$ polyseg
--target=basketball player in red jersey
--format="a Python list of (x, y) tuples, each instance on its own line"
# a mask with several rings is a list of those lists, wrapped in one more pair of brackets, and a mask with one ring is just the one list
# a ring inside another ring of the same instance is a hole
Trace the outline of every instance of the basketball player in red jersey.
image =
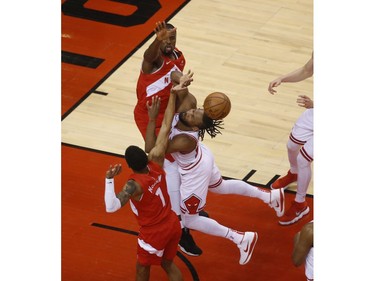
[[(171, 72), (177, 69), (179, 74), (183, 71), (186, 62), (182, 52), (176, 48), (176, 28), (171, 24), (163, 22), (157, 22), (154, 30), (156, 35), (155, 39), (145, 51), (139, 76), (136, 90), (137, 94), (137, 103), (134, 110), (134, 117), (137, 127), (145, 140), (145, 136), (148, 122), (148, 115), (147, 104), (153, 97), (158, 96), (160, 99), (160, 113), (156, 119), (156, 133), (159, 132), (162, 122), (165, 109), (167, 105), (172, 85), (180, 83), (178, 75), (174, 75), (174, 83), (171, 79)], [(179, 192), (180, 182), (177, 165), (171, 156), (167, 154), (164, 164), (164, 168), (167, 175), (167, 185), (173, 209), (177, 215), (181, 214), (179, 206), (180, 196)], [(202, 250), (196, 244), (188, 229), (181, 223), (182, 231), (181, 239), (179, 244), (182, 251), (191, 256), (198, 256), (202, 254)]]
[[(197, 102), (195, 97), (185, 87), (184, 94), (178, 93), (176, 108), (178, 113), (175, 114), (170, 135), (167, 152), (171, 153), (178, 164), (181, 180), (180, 192), (181, 196), (180, 206), (182, 214), (181, 215), (184, 225), (191, 229), (197, 230), (210, 235), (226, 238), (230, 240), (237, 245), (240, 251), (240, 258), (239, 263), (243, 265), (249, 262), (259, 235), (255, 232), (241, 232), (222, 225), (215, 220), (211, 218), (199, 216), (199, 211), (205, 207), (208, 190), (220, 194), (236, 194), (245, 196), (258, 198), (271, 207), (275, 209), (277, 216), (282, 216), (284, 212), (284, 190), (280, 189), (271, 191), (255, 187), (240, 180), (224, 180), (221, 175), (219, 170), (214, 161), (214, 157), (209, 149), (201, 142), (206, 131), (212, 137), (216, 136), (221, 128), (221, 120), (213, 120), (206, 116), (203, 110), (196, 107)], [(155, 115), (150, 117), (146, 141), (150, 146), (154, 143), (156, 135), (151, 133), (155, 128), (153, 120), (156, 116), (156, 112)], [(184, 80), (182, 75), (181, 80)]]
[[(291, 131), (287, 145), (288, 157), (290, 168), (286, 175), (275, 181), (270, 187), (273, 189), (287, 188), (289, 184), (297, 181), (297, 192), (294, 200), (283, 216), (278, 222), (282, 225), (289, 225), (296, 222), (309, 213), (309, 207), (305, 199), (312, 175), (311, 165), (314, 156), (313, 149), (314, 132), (313, 125), (313, 101), (308, 97), (304, 95), (300, 95), (297, 99), (298, 105), (306, 108), (294, 125)], [(289, 82), (298, 82), (307, 79), (313, 75), (313, 52), (311, 57), (305, 65), (298, 69), (280, 77), (270, 82), (268, 90), (272, 94), (277, 93), (273, 88), (278, 86), (282, 83)]]
[[(167, 146), (171, 123), (173, 117), (175, 106), (175, 94), (172, 93), (170, 99), (165, 115), (164, 121), (154, 147), (147, 156), (143, 150), (136, 146), (129, 146), (125, 152), (125, 158), (128, 165), (133, 172), (123, 189), (116, 196), (114, 188), (114, 177), (120, 173), (122, 168), (120, 163), (114, 166), (110, 166), (106, 173), (105, 190), (105, 203), (107, 212), (114, 212), (118, 210), (130, 201), (132, 211), (133, 211), (140, 227), (138, 238), (136, 273), (136, 281), (149, 281), (150, 269), (151, 265), (161, 265), (167, 274), (170, 281), (179, 281), (183, 280), (181, 272), (173, 262), (173, 260), (177, 252), (178, 243), (181, 236), (181, 229), (179, 219), (172, 209), (167, 189), (166, 176), (163, 167), (165, 153)], [(154, 99), (148, 109), (152, 111), (160, 105), (158, 99)]]
[[(173, 25), (162, 22), (157, 22), (154, 30), (156, 34), (156, 38), (144, 53), (140, 74), (138, 79), (136, 91), (137, 93), (137, 103), (134, 110), (134, 118), (139, 130), (145, 139), (145, 136), (148, 120), (147, 102), (151, 101), (151, 98), (156, 95), (161, 98), (160, 113), (156, 121), (156, 127), (158, 131), (161, 126), (165, 109), (166, 109), (172, 85), (171, 77), (170, 73), (174, 70), (182, 72), (185, 66), (185, 59), (183, 53), (176, 48), (176, 29)], [(175, 82), (178, 84), (179, 80)]]

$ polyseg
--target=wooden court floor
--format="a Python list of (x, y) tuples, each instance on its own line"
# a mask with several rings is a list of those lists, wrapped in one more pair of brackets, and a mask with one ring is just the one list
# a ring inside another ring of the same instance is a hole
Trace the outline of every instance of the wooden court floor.
[[(296, 105), (297, 94), (306, 94), (313, 98), (313, 78), (297, 83), (281, 85), (274, 97), (267, 92), (268, 82), (301, 66), (310, 58), (313, 47), (313, 2), (309, 0), (273, 0), (259, 1), (251, 0), (149, 1), (149, 6), (102, 0), (92, 1), (67, 1), (62, 1), (62, 96), (61, 103), (62, 129), (61, 133), (62, 149), (62, 280), (134, 280), (136, 236), (137, 226), (133, 215), (127, 207), (115, 214), (106, 214), (104, 206), (104, 174), (109, 164), (123, 163), (123, 151), (130, 144), (143, 145), (143, 141), (134, 123), (135, 88), (143, 53), (153, 38), (152, 28), (157, 20), (168, 20), (177, 27), (177, 47), (183, 51), (187, 60), (186, 68), (195, 71), (194, 81), (190, 88), (201, 104), (208, 93), (218, 90), (229, 94), (232, 104), (232, 111), (226, 119), (224, 133), (213, 140), (206, 138), (205, 142), (214, 153), (216, 162), (224, 177), (245, 180), (250, 183), (267, 188), (271, 182), (288, 170), (288, 161), (285, 147), (291, 127), (303, 110)], [(180, 253), (176, 260), (184, 275), (185, 280), (304, 280), (303, 268), (295, 268), (291, 263), (292, 237), (304, 224), (313, 218), (313, 179), (307, 200), (311, 209), (310, 214), (299, 223), (281, 228), (271, 208), (256, 200), (232, 195), (228, 196), (209, 194), (207, 212), (222, 224), (241, 230), (256, 230), (260, 237), (251, 262), (245, 266), (238, 265), (238, 249), (227, 240), (193, 232), (194, 238), (204, 251), (202, 257), (192, 258)], [(166, 280), (160, 269), (154, 268), (151, 280)], [(287, 204), (294, 199), (294, 185), (287, 195)], [(128, 170), (119, 179), (125, 181)]]

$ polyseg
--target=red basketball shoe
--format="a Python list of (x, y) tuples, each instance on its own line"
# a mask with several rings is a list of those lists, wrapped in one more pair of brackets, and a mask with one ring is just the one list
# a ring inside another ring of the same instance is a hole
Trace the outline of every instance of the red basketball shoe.
[(279, 222), (282, 225), (289, 225), (294, 223), (301, 219), (301, 218), (309, 213), (309, 208), (306, 201), (301, 203), (299, 203), (295, 201), (293, 201), (291, 206), (280, 219)]
[(278, 179), (273, 183), (271, 185), (271, 189), (277, 189), (282, 188), (286, 189), (288, 186), (290, 184), (297, 181), (297, 176), (299, 175), (291, 173), (289, 169), (288, 174)]

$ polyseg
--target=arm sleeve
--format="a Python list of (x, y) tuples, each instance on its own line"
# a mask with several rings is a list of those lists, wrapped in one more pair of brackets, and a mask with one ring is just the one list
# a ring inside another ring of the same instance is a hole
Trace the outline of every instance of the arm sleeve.
[(106, 177), (105, 182), (105, 193), (104, 198), (107, 212), (114, 212), (120, 209), (121, 207), (121, 203), (119, 199), (116, 196), (114, 189), (114, 179), (107, 179)]

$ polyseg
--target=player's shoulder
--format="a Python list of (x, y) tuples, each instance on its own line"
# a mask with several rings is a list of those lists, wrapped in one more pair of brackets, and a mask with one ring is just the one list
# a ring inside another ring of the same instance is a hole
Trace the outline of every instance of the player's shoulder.
[(163, 174), (164, 174), (164, 170), (159, 164), (152, 160), (150, 160), (148, 164), (149, 168), (158, 173)]
[(301, 232), (305, 233), (306, 235), (313, 236), (313, 222), (308, 222), (310, 223), (307, 223), (302, 227)]

